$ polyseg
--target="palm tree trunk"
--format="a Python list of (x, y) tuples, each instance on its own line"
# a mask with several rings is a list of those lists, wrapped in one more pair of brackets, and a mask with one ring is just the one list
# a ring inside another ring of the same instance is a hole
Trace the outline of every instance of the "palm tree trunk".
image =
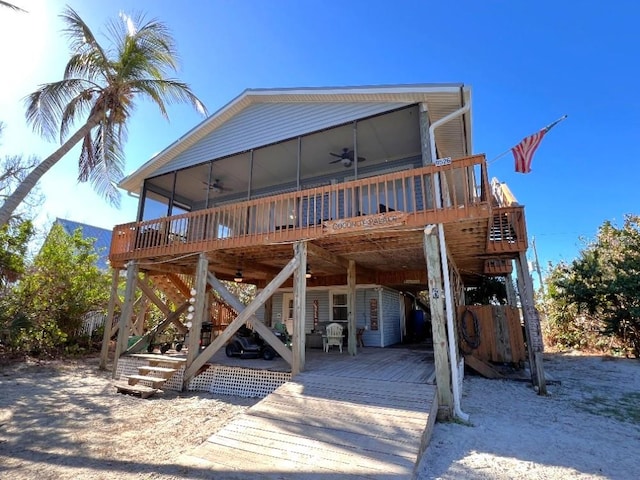
[(49, 170), (59, 161), (81, 140), (98, 124), (101, 117), (100, 115), (94, 115), (72, 136), (65, 142), (51, 155), (44, 160), (33, 169), (18, 186), (14, 192), (6, 198), (0, 209), (0, 226), (7, 224), (17, 208), (35, 186), (42, 176)]

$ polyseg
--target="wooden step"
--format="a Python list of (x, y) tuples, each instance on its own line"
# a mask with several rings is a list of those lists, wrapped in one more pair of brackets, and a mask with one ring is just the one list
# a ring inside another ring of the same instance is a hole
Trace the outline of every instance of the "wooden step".
[(130, 375), (126, 378), (128, 378), (128, 385), (136, 385), (142, 381), (150, 383), (152, 388), (157, 389), (161, 387), (167, 380), (164, 378), (155, 377), (142, 375)]
[(166, 358), (147, 359), (149, 366), (156, 367), (174, 368), (177, 370), (184, 364), (186, 363), (186, 360), (180, 359), (173, 359), (169, 357), (164, 357)]
[(138, 369), (140, 375), (153, 376), (148, 374), (153, 374), (158, 377), (168, 379), (178, 370), (174, 368), (163, 367), (149, 366), (139, 366)]
[(117, 389), (118, 393), (138, 395), (142, 398), (147, 398), (153, 395), (158, 392), (161, 392), (161, 390), (143, 385), (139, 384), (135, 385), (131, 385), (124, 383), (119, 382), (112, 385)]

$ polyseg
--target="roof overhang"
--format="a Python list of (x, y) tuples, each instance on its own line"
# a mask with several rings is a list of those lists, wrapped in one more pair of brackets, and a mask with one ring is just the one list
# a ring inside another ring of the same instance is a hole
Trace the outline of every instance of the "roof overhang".
[[(380, 86), (341, 87), (323, 88), (319, 87), (280, 89), (248, 89), (213, 114), (145, 163), (134, 172), (123, 179), (118, 186), (128, 192), (137, 193), (141, 191), (144, 180), (153, 175), (154, 172), (191, 147), (252, 104), (265, 103), (363, 102), (374, 103), (426, 103), (428, 107), (433, 102), (444, 96), (450, 97), (451, 106), (450, 113), (471, 102), (471, 94), (470, 87), (460, 83), (446, 83), (444, 84), (427, 84)], [(464, 115), (464, 126), (467, 155), (471, 155), (471, 115)]]

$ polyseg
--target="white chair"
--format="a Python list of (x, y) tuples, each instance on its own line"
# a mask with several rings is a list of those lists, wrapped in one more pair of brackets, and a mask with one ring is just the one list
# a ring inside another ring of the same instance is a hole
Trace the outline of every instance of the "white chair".
[(325, 336), (324, 334), (323, 339), (324, 352), (328, 352), (330, 346), (334, 345), (339, 347), (340, 353), (342, 353), (343, 335), (343, 328), (340, 324), (332, 323), (328, 325), (327, 324)]

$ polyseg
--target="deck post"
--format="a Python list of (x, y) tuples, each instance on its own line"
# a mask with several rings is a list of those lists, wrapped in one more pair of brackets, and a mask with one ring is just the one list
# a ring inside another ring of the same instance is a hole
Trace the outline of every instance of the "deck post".
[(419, 123), (421, 143), (422, 159), (422, 165), (425, 166), (432, 164), (434, 160), (431, 155), (431, 142), (429, 129), (430, 125), (428, 107), (425, 101), (419, 104)]
[(521, 251), (516, 261), (520, 299), (521, 303), (525, 326), (525, 331), (532, 383), (537, 389), (539, 395), (546, 395), (547, 392), (543, 366), (543, 343), (540, 325), (540, 320), (533, 299), (533, 285), (529, 271), (525, 252)]
[(293, 274), (293, 283), (294, 321), (292, 350), (293, 356), (292, 375), (296, 375), (305, 370), (305, 346), (306, 334), (305, 330), (306, 308), (306, 281), (307, 247), (306, 242), (295, 242), (294, 247), (295, 256), (299, 259), (298, 266)]
[(118, 284), (120, 269), (112, 269), (112, 280), (110, 293), (110, 297), (107, 310), (107, 314), (105, 319), (104, 328), (103, 339), (101, 347), (101, 353), (99, 367), (100, 370), (106, 370), (106, 367), (108, 359), (108, 353), (111, 336), (113, 335), (112, 330), (113, 322), (115, 311), (116, 300), (118, 296)]
[(518, 306), (517, 302), (517, 298), (513, 282), (513, 278), (511, 274), (508, 274), (505, 278), (507, 300), (507, 304), (513, 307), (517, 307)]
[(128, 342), (129, 330), (129, 325), (133, 312), (138, 273), (138, 263), (132, 260), (127, 263), (127, 272), (125, 293), (118, 329), (118, 334), (112, 372), (113, 378), (115, 378), (118, 360), (122, 353), (126, 351)]
[(195, 274), (195, 279), (193, 287), (192, 294), (195, 299), (193, 317), (191, 320), (192, 325), (189, 330), (187, 357), (185, 368), (188, 369), (192, 364), (200, 352), (200, 343), (201, 329), (206, 306), (205, 304), (208, 269), (209, 263), (205, 253), (200, 253)]
[(424, 230), (424, 251), (427, 264), (427, 268), (434, 353), (438, 399), (438, 419), (442, 421), (452, 418), (453, 410), (453, 395), (451, 382), (450, 363), (444, 309), (444, 302), (445, 298), (443, 285), (442, 268), (437, 229), (436, 225), (429, 225)]
[(347, 295), (348, 311), (348, 353), (352, 355), (357, 355), (356, 334), (356, 321), (357, 317), (356, 312), (356, 264), (354, 260), (349, 260), (349, 264), (347, 272), (347, 281), (348, 291)]
[(271, 328), (273, 325), (273, 301), (271, 296), (270, 298), (265, 301), (264, 308), (264, 321), (265, 325)]

